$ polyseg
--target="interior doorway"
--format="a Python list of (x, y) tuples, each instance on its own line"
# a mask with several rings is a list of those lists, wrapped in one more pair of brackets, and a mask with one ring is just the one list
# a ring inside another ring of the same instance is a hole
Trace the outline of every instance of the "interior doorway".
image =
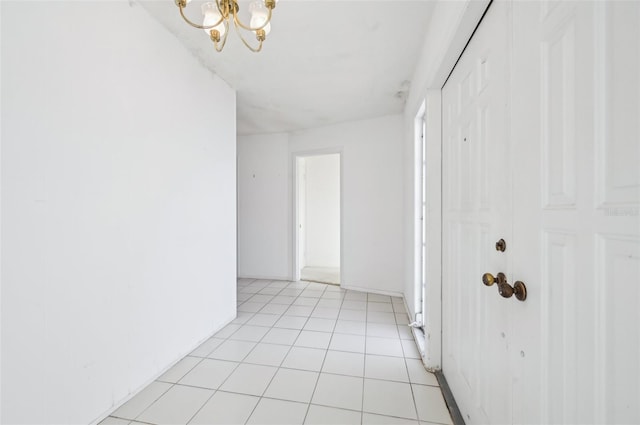
[(296, 181), (296, 246), (295, 277), (299, 280), (319, 282), (339, 285), (341, 280), (341, 153), (330, 153), (328, 154), (300, 155), (295, 157)]

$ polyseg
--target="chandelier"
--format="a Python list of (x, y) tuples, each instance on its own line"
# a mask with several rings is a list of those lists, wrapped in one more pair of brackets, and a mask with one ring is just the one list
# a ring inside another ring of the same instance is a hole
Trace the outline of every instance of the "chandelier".
[[(270, 31), (270, 24), (272, 12), (276, 5), (277, 0), (256, 0), (249, 4), (250, 21), (249, 25), (244, 24), (238, 17), (239, 8), (238, 0), (218, 0), (204, 3), (202, 7), (203, 21), (201, 25), (193, 22), (187, 18), (184, 11), (190, 0), (175, 0), (175, 4), (179, 7), (182, 18), (191, 26), (204, 30), (214, 44), (216, 51), (220, 52), (224, 49), (229, 31), (231, 21), (243, 43), (253, 52), (261, 51), (263, 43)], [(245, 38), (243, 32), (253, 32), (259, 44), (254, 48)]]

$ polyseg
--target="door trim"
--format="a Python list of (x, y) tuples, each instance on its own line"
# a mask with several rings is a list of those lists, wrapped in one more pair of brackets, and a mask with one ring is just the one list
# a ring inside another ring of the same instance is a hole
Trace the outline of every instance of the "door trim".
[(291, 209), (292, 241), (290, 255), (292, 261), (291, 280), (296, 281), (300, 281), (299, 256), (299, 222), (298, 199), (298, 171), (297, 167), (298, 159), (308, 157), (327, 155), (334, 154), (338, 154), (340, 163), (339, 169), (340, 175), (340, 287), (344, 282), (344, 238), (343, 234), (344, 212), (344, 189), (343, 150), (340, 146), (336, 148), (330, 148), (290, 152)]

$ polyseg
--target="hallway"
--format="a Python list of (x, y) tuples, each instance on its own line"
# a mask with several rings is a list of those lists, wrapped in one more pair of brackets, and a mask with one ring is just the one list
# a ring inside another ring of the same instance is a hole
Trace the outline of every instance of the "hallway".
[(101, 424), (290, 424), (450, 424), (451, 420), (435, 377), (424, 370), (409, 328), (404, 304), (401, 298), (343, 290), (335, 286), (317, 283), (240, 279), (238, 283), (238, 317), (105, 419)]

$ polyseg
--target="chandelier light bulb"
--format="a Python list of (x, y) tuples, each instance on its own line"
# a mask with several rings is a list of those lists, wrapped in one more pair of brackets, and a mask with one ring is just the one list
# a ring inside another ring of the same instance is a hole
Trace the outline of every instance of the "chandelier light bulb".
[[(221, 15), (215, 3), (211, 2), (207, 2), (202, 5), (202, 12), (204, 16), (202, 26), (210, 26), (216, 24), (221, 19)], [(213, 28), (209, 29), (202, 30), (208, 35), (212, 29), (219, 31), (220, 37), (224, 37), (226, 30), (226, 28), (223, 22)]]
[[(244, 22), (239, 15), (240, 7), (240, 0), (218, 0), (205, 2), (201, 8), (203, 16), (202, 24), (193, 21), (186, 16), (185, 10), (190, 0), (174, 0), (176, 5), (183, 20), (192, 27), (204, 30), (208, 37), (212, 41), (216, 51), (221, 52), (226, 44), (229, 29), (233, 28), (245, 46), (253, 52), (261, 52), (266, 36), (270, 32), (271, 26), (270, 21), (278, 0), (255, 0), (249, 4), (248, 10), (249, 22)], [(255, 36), (257, 43), (248, 41), (244, 34)]]
[[(256, 28), (260, 27), (266, 23), (269, 15), (269, 12), (262, 1), (254, 1), (249, 6), (249, 11), (251, 15), (250, 25), (252, 28)], [(265, 34), (269, 34), (271, 28), (271, 24), (269, 22), (263, 29), (265, 32)]]

